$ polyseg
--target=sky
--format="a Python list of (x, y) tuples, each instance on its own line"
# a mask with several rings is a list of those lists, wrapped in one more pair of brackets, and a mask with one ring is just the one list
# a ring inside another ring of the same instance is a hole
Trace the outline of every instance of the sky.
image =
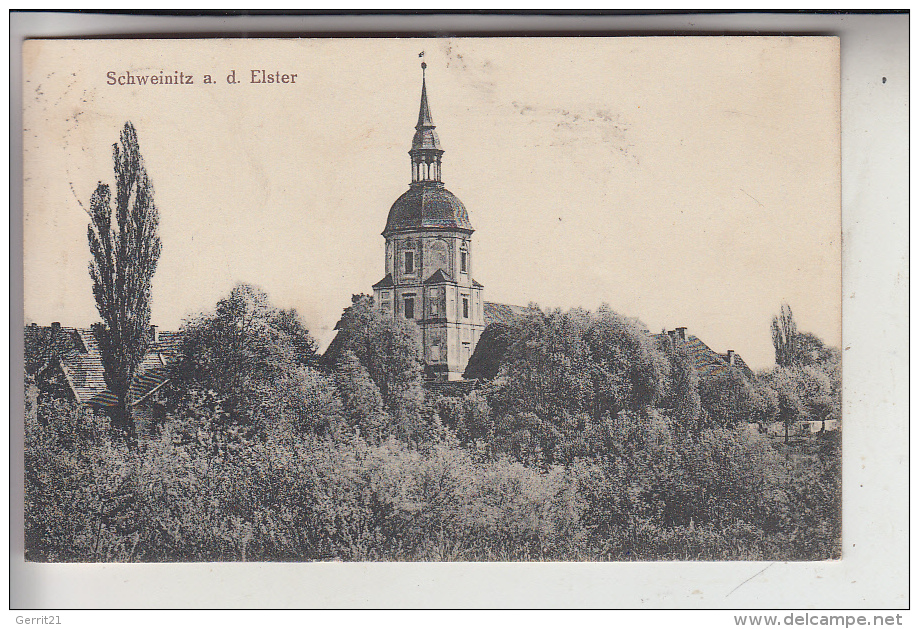
[[(277, 307), (295, 307), (314, 336), (325, 342), (352, 294), (366, 292), (384, 275), (384, 228), (389, 208), (410, 183), (409, 149), (418, 113), (423, 50), (429, 101), (444, 153), (443, 181), (464, 202), (473, 225), (473, 269), (488, 301), (559, 308), (610, 306), (617, 312), (640, 319), (652, 332), (684, 326), (718, 352), (734, 349), (755, 369), (774, 364), (769, 324), (783, 302), (791, 304), (799, 328), (840, 345), (839, 42), (831, 37), (616, 38), (560, 38), (34, 41), (24, 47), (24, 313), (26, 322), (87, 326), (98, 319), (88, 274), (87, 207), (97, 181), (113, 183), (111, 151), (126, 120), (133, 122), (154, 189), (163, 249), (152, 287), (152, 320), (162, 329), (177, 329), (185, 319), (209, 310), (240, 281), (262, 286)], [(192, 85), (117, 85), (118, 77), (158, 74), (192, 75)], [(252, 69), (297, 76), (293, 83), (250, 83)], [(226, 82), (233, 70), (239, 83)]]

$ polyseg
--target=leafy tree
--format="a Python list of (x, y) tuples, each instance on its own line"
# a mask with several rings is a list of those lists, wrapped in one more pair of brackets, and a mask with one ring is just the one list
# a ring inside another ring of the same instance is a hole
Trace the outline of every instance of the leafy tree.
[(352, 351), (346, 350), (335, 367), (333, 376), (342, 405), (341, 412), (344, 421), (349, 427), (357, 429), (364, 437), (374, 442), (378, 442), (386, 431), (391, 419), (384, 409), (382, 397), (378, 388), (363, 365)]
[(589, 313), (583, 310), (544, 312), (532, 309), (520, 322), (521, 332), (506, 353), (499, 377), (492, 391), (490, 402), (499, 414), (513, 414), (523, 417), (530, 414), (545, 420), (561, 417), (563, 411), (579, 412), (586, 410), (592, 392), (589, 349), (584, 339), (589, 325)]
[(701, 379), (699, 389), (701, 404), (709, 420), (715, 425), (729, 428), (741, 423), (749, 422), (753, 420), (754, 395), (752, 386), (739, 370), (733, 368), (729, 368), (721, 372)]
[(355, 295), (352, 299), (352, 305), (345, 310), (338, 326), (338, 335), (327, 352), (327, 360), (334, 366), (339, 366), (349, 351), (356, 357), (378, 389), (385, 409), (392, 419), (395, 428), (402, 436), (409, 437), (425, 430), (422, 414), (424, 395), (422, 384), (423, 370), (421, 356), (420, 331), (417, 325), (410, 321), (390, 318), (374, 306), (372, 297), (365, 295)]
[(804, 332), (797, 335), (797, 350), (796, 363), (803, 365), (812, 365), (822, 363), (839, 361), (839, 352), (835, 348), (828, 346), (814, 334)]
[(771, 329), (776, 355), (776, 364), (782, 367), (808, 365), (839, 360), (839, 354), (838, 350), (827, 345), (814, 334), (798, 331), (791, 309), (787, 304), (783, 304), (780, 315), (773, 318)]
[(656, 349), (654, 341), (637, 322), (619, 316), (603, 305), (596, 314), (580, 309), (544, 313), (535, 308), (519, 322), (520, 331), (506, 353), (499, 375), (489, 388), (489, 401), (496, 414), (496, 433), (499, 445), (524, 460), (538, 460), (545, 464), (570, 460), (587, 449), (584, 437), (589, 427), (607, 420), (615, 420), (623, 413), (645, 414), (665, 393), (666, 358)]
[(798, 332), (790, 308), (784, 303), (781, 316), (773, 318), (772, 331), (776, 354), (777, 366), (761, 375), (760, 381), (772, 390), (772, 414), (784, 424), (786, 444), (790, 435), (791, 426), (796, 422), (805, 419), (825, 421), (839, 419), (841, 415), (841, 382), (839, 350), (826, 344), (814, 334)]
[(774, 421), (778, 413), (778, 395), (774, 389), (766, 382), (762, 378), (758, 378), (753, 381), (751, 396), (751, 405), (749, 421), (754, 422), (758, 425), (761, 431), (765, 430), (766, 425)]
[(317, 360), (316, 346), (294, 312), (272, 307), (264, 291), (242, 283), (234, 288), (230, 295), (219, 302), (213, 314), (201, 316), (185, 324), (182, 330), (181, 357), (171, 369), (170, 405), (178, 412), (189, 414), (199, 422), (210, 417), (216, 424), (210, 432), (248, 436), (263, 435), (270, 425), (285, 418), (302, 430), (323, 432), (330, 428), (337, 410), (332, 404), (331, 384), (313, 367)]
[(658, 344), (659, 353), (666, 358), (666, 373), (662, 397), (658, 404), (659, 408), (668, 409), (671, 417), (677, 424), (686, 428), (701, 428), (701, 400), (699, 392), (699, 377), (689, 354), (684, 345), (675, 343), (664, 334), (665, 338), (661, 338)]
[(770, 386), (775, 390), (777, 397), (777, 411), (776, 418), (783, 424), (784, 432), (784, 442), (788, 443), (792, 426), (797, 422), (806, 417), (805, 413), (806, 407), (801, 397), (800, 380), (799, 381), (800, 371), (795, 369), (777, 368), (771, 375), (769, 379)]
[(113, 207), (111, 187), (100, 182), (90, 200), (91, 221), (88, 230), (89, 245), (93, 258), (89, 266), (97, 309), (103, 322), (93, 326), (103, 362), (106, 385), (118, 400), (112, 418), (112, 426), (125, 434), (131, 443), (137, 439), (130, 411), (129, 391), (134, 374), (146, 351), (149, 338), (151, 282), (161, 250), (161, 243), (157, 234), (158, 212), (153, 199), (153, 188), (146, 171), (133, 124), (127, 122), (113, 151), (115, 179)]
[(616, 417), (622, 410), (638, 412), (657, 404), (665, 390), (664, 385), (665, 358), (659, 353), (651, 336), (645, 332), (637, 321), (625, 318), (613, 312), (603, 304), (593, 318), (585, 335), (592, 360), (593, 392), (592, 415), (597, 420), (605, 414)]
[(486, 449), (494, 437), (494, 423), (491, 410), (486, 397), (482, 392), (474, 390), (460, 396), (445, 395), (434, 391), (428, 391), (429, 402), (442, 423), (452, 431), (459, 443), (469, 446), (475, 445), (477, 448)]

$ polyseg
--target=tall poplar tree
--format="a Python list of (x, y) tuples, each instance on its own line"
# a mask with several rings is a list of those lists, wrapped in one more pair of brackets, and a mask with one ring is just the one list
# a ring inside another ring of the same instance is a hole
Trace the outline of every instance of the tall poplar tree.
[(775, 350), (775, 358), (778, 366), (790, 366), (796, 364), (799, 358), (798, 341), (799, 336), (790, 306), (782, 303), (780, 315), (773, 317), (771, 328), (773, 342)]
[(151, 284), (161, 249), (161, 243), (157, 234), (158, 214), (153, 197), (153, 189), (145, 168), (134, 127), (126, 121), (118, 144), (112, 145), (115, 177), (114, 200), (110, 187), (100, 181), (90, 201), (89, 245), (93, 258), (89, 266), (97, 308), (102, 321), (93, 327), (101, 354), (106, 385), (118, 400), (112, 416), (113, 428), (124, 433), (130, 442), (136, 442), (136, 433), (131, 413), (130, 387), (135, 371), (145, 354), (150, 338), (150, 304)]

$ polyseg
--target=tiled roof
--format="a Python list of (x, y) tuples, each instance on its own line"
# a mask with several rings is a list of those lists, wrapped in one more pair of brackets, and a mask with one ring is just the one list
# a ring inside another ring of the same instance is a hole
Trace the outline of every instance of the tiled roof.
[(87, 351), (70, 354), (61, 360), (61, 365), (64, 372), (73, 389), (77, 399), (81, 403), (91, 403), (100, 394), (107, 391), (104, 375), (104, 369), (99, 353), (97, 344), (91, 330), (79, 330), (78, 334)]
[[(718, 354), (697, 337), (688, 333), (683, 340), (677, 334), (656, 334), (657, 338), (667, 341), (671, 339), (682, 346), (687, 352), (699, 377), (708, 377), (722, 374), (730, 368), (726, 355)], [(740, 356), (734, 353), (735, 365), (748, 375), (752, 374)]]
[(182, 339), (182, 333), (177, 331), (163, 331), (158, 333), (157, 337), (157, 341), (154, 347), (161, 351), (166, 352), (178, 353)]
[[(752, 371), (745, 362), (740, 355), (734, 352), (733, 357), (733, 366), (741, 370), (746, 375), (750, 377), (754, 376)], [(726, 363), (730, 364), (731, 358), (729, 354), (718, 354)]]
[[(90, 329), (76, 330), (86, 349), (86, 352), (76, 352), (65, 357), (61, 361), (62, 368), (79, 402), (86, 404), (101, 406), (114, 406), (117, 402), (116, 396), (107, 389), (104, 377), (104, 368), (96, 339)], [(137, 369), (130, 390), (134, 405), (138, 403), (168, 381), (168, 366), (177, 354), (182, 335), (177, 332), (160, 332), (156, 343), (152, 345)]]
[(33, 324), (24, 327), (24, 342), (27, 349), (31, 344), (52, 346), (59, 354), (67, 355), (85, 350), (82, 344), (77, 328), (58, 326), (40, 326)]
[(484, 310), (483, 315), (486, 326), (494, 323), (509, 324), (528, 313), (528, 308), (512, 305), (489, 302), (484, 302)]
[(155, 349), (148, 352), (137, 369), (130, 388), (131, 398), (134, 404), (137, 404), (162, 385), (168, 380), (168, 368), (171, 357), (159, 350)]

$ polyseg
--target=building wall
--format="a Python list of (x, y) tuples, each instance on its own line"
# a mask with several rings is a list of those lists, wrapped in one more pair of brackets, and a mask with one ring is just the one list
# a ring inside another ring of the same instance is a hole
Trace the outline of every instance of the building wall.
[[(439, 231), (428, 232), (420, 231), (389, 236), (386, 243), (386, 273), (392, 275), (394, 287), (373, 289), (375, 301), (388, 316), (406, 318), (406, 298), (412, 299), (412, 319), (420, 326), (422, 333), (423, 353), (429, 378), (456, 380), (461, 379), (467, 363), (484, 328), (484, 306), (481, 287), (473, 285), (472, 274), (475, 265), (470, 235), (465, 232)], [(440, 269), (446, 273), (455, 281), (424, 285), (423, 283)], [(411, 271), (406, 266), (406, 252), (412, 253)], [(467, 309), (464, 313), (463, 298), (467, 299)], [(462, 264), (465, 252), (465, 270)]]
[[(424, 281), (439, 269), (443, 269), (461, 285), (471, 285), (474, 259), (470, 234), (458, 231), (454, 232), (442, 231), (432, 232), (416, 231), (389, 236), (386, 242), (386, 264), (385, 273), (392, 275), (394, 282), (398, 285)], [(413, 253), (414, 270), (410, 273), (405, 271), (405, 252)], [(462, 251), (467, 252), (466, 261), (466, 271), (462, 270)]]

